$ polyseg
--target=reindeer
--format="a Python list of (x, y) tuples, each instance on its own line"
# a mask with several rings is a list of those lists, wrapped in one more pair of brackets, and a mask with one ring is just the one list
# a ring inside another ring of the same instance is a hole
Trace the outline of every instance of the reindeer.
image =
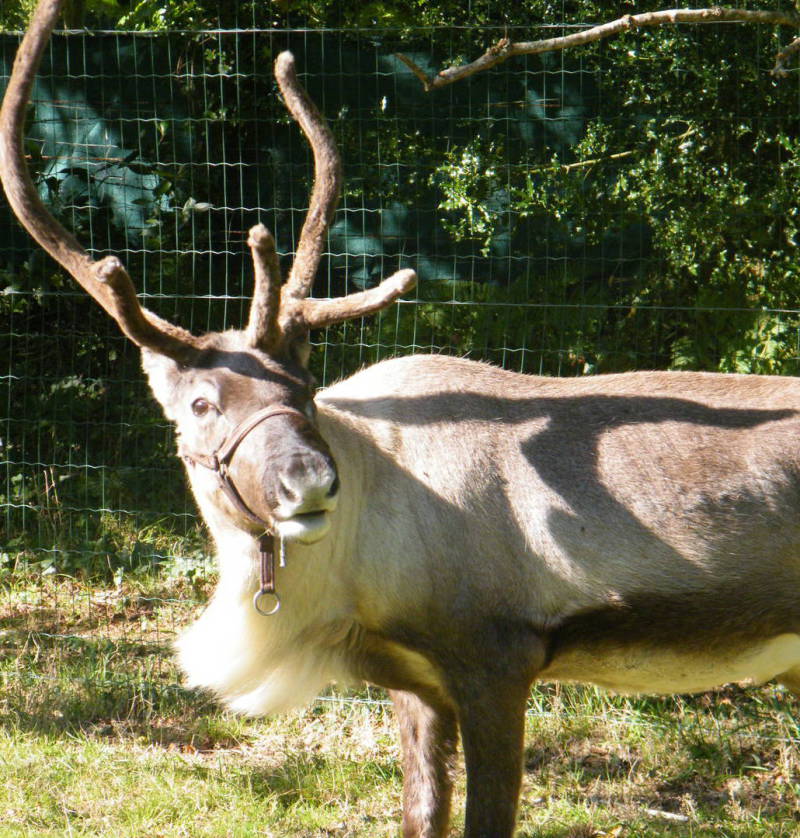
[(249, 714), (271, 713), (310, 699), (331, 679), (371, 682), (389, 689), (399, 720), (404, 772), (403, 831), (408, 838), (434, 838), (447, 834), (453, 765), (460, 730), (467, 772), (466, 837), (512, 836), (521, 776), (525, 706), (534, 679), (589, 682), (622, 692), (695, 692), (729, 682), (779, 679), (790, 688), (800, 688), (800, 477), (798, 463), (800, 384), (795, 379), (716, 374), (647, 372), (562, 380), (516, 374), (467, 360), (428, 355), (384, 361), (316, 394), (307, 367), (309, 330), (382, 309), (414, 285), (414, 272), (402, 270), (374, 289), (331, 301), (308, 297), (340, 190), (341, 168), (331, 131), (296, 79), (292, 55), (281, 53), (274, 68), (285, 102), (314, 149), (316, 179), (291, 275), (282, 285), (273, 236), (260, 224), (249, 231), (256, 283), (246, 328), (197, 337), (141, 308), (126, 270), (113, 255), (95, 262), (42, 206), (25, 167), (21, 136), (24, 110), (38, 62), (58, 14), (59, 0), (42, 0), (20, 49), (0, 116), (0, 170), (9, 202), (27, 230), (117, 322), (140, 350), (152, 392), (176, 427), (190, 485), (218, 548), (219, 584), (205, 612), (179, 638), (177, 655), (191, 685), (211, 690), (232, 709)]

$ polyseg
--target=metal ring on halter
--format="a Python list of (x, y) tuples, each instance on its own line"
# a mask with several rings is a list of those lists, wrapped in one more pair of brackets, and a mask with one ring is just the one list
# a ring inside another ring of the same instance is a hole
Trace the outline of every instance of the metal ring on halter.
[[(254, 595), (253, 601), (253, 605), (256, 611), (263, 616), (269, 616), (273, 615), (279, 611), (281, 604), (278, 593), (260, 590)], [(261, 599), (266, 596), (273, 596), (275, 601), (274, 607), (270, 610), (263, 609), (260, 605)]]

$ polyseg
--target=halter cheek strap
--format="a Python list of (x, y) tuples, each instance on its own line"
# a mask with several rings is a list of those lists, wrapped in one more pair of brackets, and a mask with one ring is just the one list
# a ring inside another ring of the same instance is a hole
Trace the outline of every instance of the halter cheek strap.
[[(181, 445), (178, 453), (187, 463), (200, 465), (214, 472), (217, 476), (219, 487), (234, 507), (248, 520), (265, 529), (259, 540), (259, 549), (261, 585), (253, 600), (254, 607), (260, 614), (268, 616), (276, 613), (280, 607), (280, 600), (275, 589), (275, 557), (276, 541), (280, 541), (280, 567), (285, 566), (285, 552), (283, 539), (277, 539), (271, 521), (264, 520), (247, 505), (233, 482), (229, 470), (229, 466), (237, 449), (246, 436), (262, 422), (269, 418), (280, 415), (296, 415), (307, 421), (305, 414), (295, 408), (279, 405), (264, 408), (252, 414), (235, 427), (215, 452), (209, 455), (190, 452)], [(262, 606), (262, 601), (267, 595), (275, 598), (272, 609)]]

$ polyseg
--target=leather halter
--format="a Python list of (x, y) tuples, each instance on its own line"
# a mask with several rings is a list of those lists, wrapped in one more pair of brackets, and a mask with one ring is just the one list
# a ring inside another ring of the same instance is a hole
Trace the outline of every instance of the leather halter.
[[(284, 405), (277, 405), (260, 409), (235, 426), (219, 447), (210, 455), (190, 452), (181, 444), (178, 454), (188, 463), (200, 465), (214, 472), (217, 476), (219, 487), (234, 507), (246, 518), (264, 529), (263, 533), (259, 538), (259, 548), (261, 579), (261, 587), (254, 597), (253, 602), (254, 608), (265, 617), (274, 614), (280, 609), (280, 599), (275, 589), (275, 547), (276, 537), (272, 522), (263, 519), (248, 506), (235, 486), (229, 471), (229, 466), (237, 449), (247, 435), (263, 421), (276, 415), (296, 415), (307, 421), (307, 417), (300, 410)], [(274, 597), (275, 605), (267, 611), (260, 606), (261, 599), (268, 595)], [(280, 565), (284, 567), (285, 561), (282, 538), (280, 552)]]

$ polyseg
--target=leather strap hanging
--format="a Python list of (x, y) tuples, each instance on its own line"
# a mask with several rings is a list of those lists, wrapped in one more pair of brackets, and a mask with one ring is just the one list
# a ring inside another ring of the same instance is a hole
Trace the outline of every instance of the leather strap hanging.
[[(179, 452), (181, 457), (190, 463), (200, 465), (216, 473), (220, 488), (231, 503), (242, 515), (252, 522), (264, 528), (264, 533), (258, 538), (259, 550), (261, 586), (254, 596), (253, 604), (258, 613), (267, 616), (275, 614), (280, 608), (280, 599), (275, 589), (275, 551), (277, 538), (271, 521), (265, 521), (250, 508), (244, 500), (233, 482), (229, 469), (230, 462), (239, 446), (246, 436), (265, 419), (280, 415), (296, 415), (307, 421), (305, 415), (300, 411), (289, 406), (279, 405), (264, 408), (254, 413), (238, 424), (234, 428), (214, 453), (208, 455), (189, 452), (182, 446)], [(268, 595), (274, 598), (274, 606), (270, 609), (262, 607), (261, 600)], [(281, 566), (284, 566), (283, 544), (281, 539)]]
[[(261, 581), (261, 586), (254, 596), (253, 601), (253, 606), (258, 613), (267, 616), (275, 614), (280, 608), (280, 599), (275, 589), (275, 544), (276, 538), (274, 534), (270, 532), (259, 537), (259, 546)], [(263, 598), (271, 595), (274, 599), (274, 606), (270, 609), (262, 607), (261, 602)]]

